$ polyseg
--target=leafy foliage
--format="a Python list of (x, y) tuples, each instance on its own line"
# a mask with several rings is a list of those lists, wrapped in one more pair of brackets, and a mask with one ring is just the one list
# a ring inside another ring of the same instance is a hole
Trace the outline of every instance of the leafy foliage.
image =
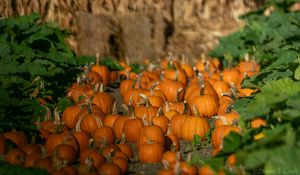
[[(232, 174), (238, 174), (242, 171), (251, 174), (299, 174), (300, 170), (298, 166), (299, 158), (300, 144), (300, 132), (299, 128), (300, 122), (300, 70), (299, 65), (300, 61), (299, 57), (300, 31), (300, 12), (289, 12), (289, 7), (297, 1), (273, 0), (275, 1), (267, 1), (264, 7), (242, 17), (246, 23), (245, 27), (241, 30), (220, 40), (220, 45), (216, 49), (211, 52), (211, 56), (215, 56), (222, 59), (224, 63), (231, 61), (238, 63), (247, 52), (251, 55), (260, 63), (262, 69), (259, 75), (244, 80), (243, 87), (254, 88), (260, 90), (250, 97), (239, 99), (234, 105), (234, 109), (242, 116), (239, 124), (242, 128), (242, 134), (230, 133), (224, 140), (224, 148), (217, 156), (208, 161), (212, 162), (219, 160), (233, 153), (237, 156), (238, 163), (235, 168), (231, 169), (227, 167), (226, 172)], [(257, 117), (261, 117), (267, 121), (267, 126), (258, 128), (254, 128), (250, 127), (250, 121)], [(263, 12), (269, 5), (273, 5), (276, 10), (269, 16), (264, 16)], [(263, 135), (258, 139), (254, 139), (257, 134)], [(208, 164), (206, 160), (203, 164)], [(215, 168), (216, 173), (219, 170)]]
[(49, 105), (54, 105), (58, 102), (58, 98), (64, 96), (66, 89), (74, 79), (79, 71), (76, 67), (78, 63), (72, 50), (63, 42), (68, 35), (67, 31), (61, 31), (53, 24), (39, 24), (39, 15), (33, 13), (32, 15), (13, 18), (2, 19), (0, 22), (0, 112), (0, 124), (1, 132), (14, 128), (30, 132), (35, 130), (34, 122), (37, 116), (42, 115), (45, 111), (39, 104), (37, 98), (42, 98), (49, 102)]
[(50, 174), (45, 169), (33, 168), (27, 168), (20, 166), (14, 165), (10, 165), (6, 163), (0, 161), (0, 174), (7, 175), (46, 175)]

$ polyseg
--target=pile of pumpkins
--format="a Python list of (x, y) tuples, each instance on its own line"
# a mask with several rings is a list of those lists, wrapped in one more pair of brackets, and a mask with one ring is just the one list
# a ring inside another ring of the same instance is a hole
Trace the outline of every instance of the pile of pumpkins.
[[(215, 58), (207, 59), (200, 59), (191, 67), (185, 60), (169, 59), (162, 59), (157, 66), (152, 64), (138, 74), (133, 72), (128, 64), (120, 62), (124, 69), (120, 71), (111, 71), (104, 65), (95, 64), (84, 68), (82, 76), (68, 89), (67, 96), (76, 104), (68, 107), (60, 114), (55, 109), (53, 120), (51, 110), (47, 108), (42, 99), (39, 100), (47, 112), (43, 120), (35, 123), (45, 144), (29, 144), (25, 134), (21, 131), (10, 131), (0, 135), (0, 152), (8, 163), (28, 167), (36, 167), (46, 169), (52, 174), (127, 174), (129, 162), (136, 160), (142, 163), (163, 163), (164, 167), (157, 174), (204, 174), (213, 173), (210, 167), (205, 166), (199, 167), (187, 163), (188, 158), (184, 161), (180, 151), (180, 140), (191, 142), (196, 134), (202, 137), (213, 127), (211, 136), (212, 156), (216, 155), (223, 148), (223, 138), (232, 131), (240, 134), (241, 130), (238, 125), (239, 115), (232, 108), (234, 101), (241, 97), (252, 95), (255, 90), (241, 87), (241, 83), (246, 76), (250, 77), (258, 73), (260, 68), (254, 59), (242, 61), (236, 66), (222, 69), (219, 60)], [(105, 91), (105, 87), (120, 79), (119, 89), (120, 99), (116, 99), (111, 93)], [(7, 140), (14, 142), (19, 147), (7, 151), (4, 145)], [(234, 155), (228, 157), (228, 162), (233, 165), (236, 161)], [(117, 111), (117, 103), (122, 103), (123, 113)], [(255, 125), (264, 125), (265, 123), (258, 118)], [(133, 150), (132, 144), (136, 145), (137, 150)], [(213, 124), (208, 121), (213, 119)]]

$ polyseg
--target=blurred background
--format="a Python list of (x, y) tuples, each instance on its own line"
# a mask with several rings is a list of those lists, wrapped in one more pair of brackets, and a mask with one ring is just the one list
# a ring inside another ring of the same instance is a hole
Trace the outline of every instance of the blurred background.
[(263, 4), (264, 0), (0, 0), (0, 17), (19, 16), (36, 12), (42, 16), (42, 22), (49, 21), (57, 23), (62, 29), (66, 29), (70, 32), (70, 36), (67, 41), (77, 55), (94, 55), (99, 52), (101, 56), (112, 56), (119, 59), (129, 58), (131, 62), (139, 62), (146, 58), (151, 59), (161, 58), (166, 56), (170, 52), (177, 56), (183, 54), (191, 60), (199, 57), (203, 54), (207, 55), (209, 51), (215, 47), (218, 43), (219, 38), (239, 29), (243, 25), (242, 21), (238, 18), (240, 15), (255, 9)]

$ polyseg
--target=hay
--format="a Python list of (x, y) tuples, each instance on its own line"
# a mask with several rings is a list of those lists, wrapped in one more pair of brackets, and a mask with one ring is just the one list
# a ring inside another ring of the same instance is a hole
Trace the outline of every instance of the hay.
[[(196, 58), (202, 53), (206, 54), (217, 44), (218, 38), (228, 34), (242, 26), (244, 24), (237, 18), (241, 14), (247, 12), (261, 5), (262, 1), (254, 0), (147, 0), (47, 0), (0, 0), (0, 17), (17, 16), (38, 12), (42, 15), (42, 21), (53, 21), (58, 22), (61, 27), (71, 31), (72, 37), (68, 41), (74, 49), (77, 54), (87, 54), (91, 55), (95, 54), (95, 50), (100, 50), (101, 54), (110, 54), (113, 52), (118, 52), (113, 54), (118, 57), (129, 56), (137, 59), (141, 59), (145, 57), (156, 57), (165, 55), (169, 50), (179, 55), (183, 53), (187, 55), (191, 58)], [(111, 45), (111, 40), (106, 37), (112, 35), (118, 46)], [(112, 22), (107, 23), (98, 21), (105, 21), (108, 17)], [(130, 16), (130, 26), (126, 21), (128, 16)], [(95, 43), (93, 48), (87, 43)], [(95, 30), (90, 28), (95, 26)]]

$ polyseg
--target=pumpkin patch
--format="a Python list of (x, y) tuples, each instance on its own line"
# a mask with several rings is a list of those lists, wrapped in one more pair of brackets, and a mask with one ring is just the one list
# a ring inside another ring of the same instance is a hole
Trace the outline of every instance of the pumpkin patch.
[[(16, 41), (1, 34), (1, 46), (0, 53), (1, 59), (7, 58), (14, 66), (20, 66), (20, 70), (0, 74), (3, 79), (1, 93), (6, 103), (11, 105), (2, 110), (6, 118), (0, 118), (5, 124), (0, 133), (0, 175), (2, 164), (25, 168), (38, 168), (49, 174), (134, 174), (143, 173), (145, 166), (156, 167), (156, 174), (247, 174), (251, 173), (280, 174), (278, 167), (284, 167), (291, 172), (300, 172), (298, 165), (300, 154), (299, 148), (300, 86), (299, 31), (300, 17), (299, 12), (293, 13), (286, 9), (288, 3), (284, 5), (276, 2), (278, 11), (268, 17), (257, 11), (245, 16), (247, 25), (242, 30), (220, 39), (220, 44), (208, 55), (192, 60), (172, 54), (167, 57), (151, 61), (147, 59), (147, 64), (125, 63), (113, 58), (100, 58), (99, 54), (86, 58), (79, 58), (74, 61), (75, 57), (69, 49), (53, 42), (51, 48), (40, 50), (32, 47), (34, 37), (23, 41), (24, 49), (23, 57), (19, 52)], [(0, 31), (7, 30), (13, 25), (10, 32), (4, 31), (12, 38), (21, 33), (36, 30), (45, 35), (45, 42), (51, 41), (41, 24), (36, 24), (38, 17), (33, 15), (19, 20), (27, 24), (21, 27), (15, 19), (4, 19), (0, 24)], [(46, 25), (45, 27), (56, 31), (57, 38), (64, 37), (58, 30)], [(39, 68), (36, 63), (51, 64)], [(11, 93), (10, 88), (16, 89), (16, 94)], [(41, 53), (49, 50), (56, 53)], [(65, 75), (69, 79), (62, 82)], [(20, 30), (12, 35), (13, 30)], [(55, 60), (61, 56), (62, 60)], [(23, 31), (27, 26), (29, 30)], [(6, 45), (2, 43), (6, 39)]]

